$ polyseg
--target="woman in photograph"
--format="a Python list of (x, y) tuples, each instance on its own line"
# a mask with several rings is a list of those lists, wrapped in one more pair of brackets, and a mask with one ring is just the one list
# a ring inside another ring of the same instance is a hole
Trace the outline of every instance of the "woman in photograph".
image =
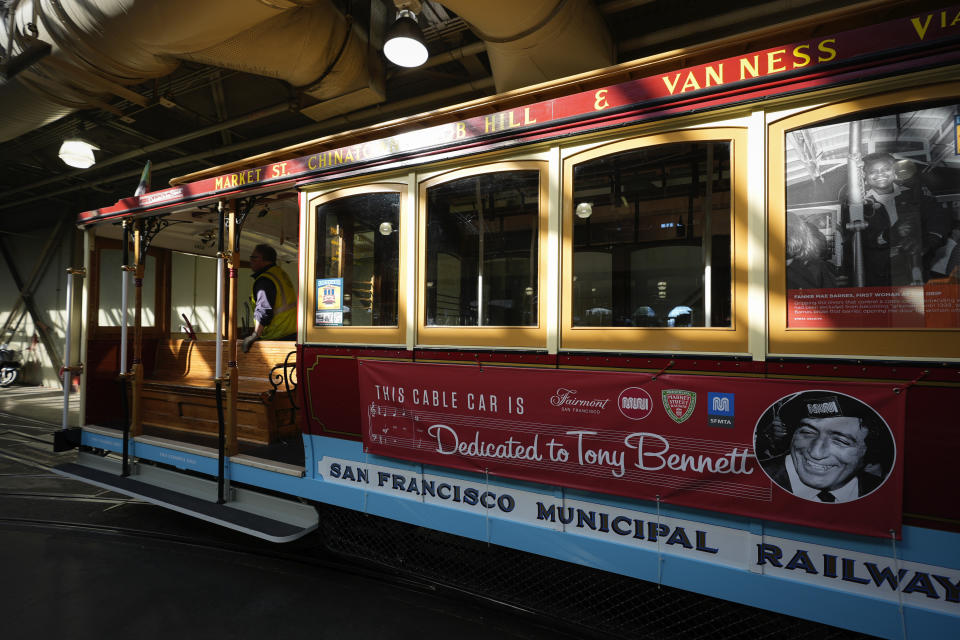
[(824, 258), (827, 246), (827, 239), (816, 226), (794, 214), (788, 212), (786, 234), (787, 289), (831, 288), (836, 286), (836, 276), (832, 267)]

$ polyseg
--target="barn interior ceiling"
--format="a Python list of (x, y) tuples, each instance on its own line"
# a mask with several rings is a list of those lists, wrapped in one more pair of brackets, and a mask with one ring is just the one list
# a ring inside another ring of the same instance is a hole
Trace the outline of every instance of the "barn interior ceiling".
[[(172, 7), (166, 16), (140, 9), (145, 0), (75, 1), (90, 14), (78, 20), (67, 0), (0, 0), (4, 26), (14, 23), (15, 48), (24, 45), (18, 35), (33, 19), (39, 39), (54, 38), (53, 53), (0, 85), (0, 231), (11, 233), (105, 205), (134, 193), (146, 160), (152, 163), (152, 189), (162, 188), (172, 179), (282, 147), (593, 69), (621, 64), (653, 54), (736, 37), (734, 46), (743, 52), (915, 14), (944, 2), (810, 0), (726, 3), (704, 0), (639, 0), (421, 1), (420, 21), (431, 57), (424, 66), (410, 70), (387, 63), (381, 52), (383, 35), (397, 11), (391, 0), (229, 0), (232, 12), (223, 10), (223, 0), (173, 0), (156, 4)], [(63, 139), (79, 135), (98, 147), (96, 164), (87, 169), (72, 169), (57, 157)], [(596, 80), (608, 85), (634, 77), (628, 71)], [(782, 24), (780, 32), (761, 37), (750, 32)], [(208, 26), (220, 16), (227, 25), (213, 36)], [(6, 50), (10, 33), (5, 26), (0, 41)], [(591, 88), (585, 79), (576, 88)]]

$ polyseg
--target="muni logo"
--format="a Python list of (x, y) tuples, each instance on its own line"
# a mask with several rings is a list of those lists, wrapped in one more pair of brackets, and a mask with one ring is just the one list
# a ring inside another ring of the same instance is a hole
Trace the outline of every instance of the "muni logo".
[(731, 428), (734, 426), (734, 394), (728, 393), (708, 392), (708, 424), (711, 426)]
[(617, 401), (617, 405), (621, 413), (630, 420), (640, 420), (646, 418), (651, 413), (653, 405), (652, 399), (648, 392), (641, 388), (637, 387), (629, 387), (622, 391)]

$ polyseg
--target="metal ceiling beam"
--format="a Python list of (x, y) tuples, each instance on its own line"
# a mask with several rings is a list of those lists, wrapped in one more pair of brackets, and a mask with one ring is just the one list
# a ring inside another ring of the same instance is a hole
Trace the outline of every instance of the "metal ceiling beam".
[[(618, 45), (619, 52), (637, 51), (695, 36), (718, 29), (742, 24), (746, 21), (780, 15), (811, 5), (823, 4), (823, 0), (780, 0), (736, 9), (732, 11), (713, 15), (699, 20), (685, 21), (675, 26), (648, 32), (630, 39), (621, 41)], [(864, 3), (871, 6), (882, 4), (889, 0), (875, 0), (877, 1)], [(741, 33), (736, 37), (746, 41), (746, 34)], [(839, 5), (845, 9), (849, 9), (841, 1)]]
[[(226, 101), (224, 93), (223, 84), (220, 78), (219, 70), (213, 76), (214, 80), (211, 85), (211, 94), (214, 107), (217, 118), (221, 121), (226, 121), (228, 113), (226, 106)], [(229, 145), (232, 141), (229, 129), (222, 129), (220, 132), (221, 141), (223, 145)]]
[[(424, 95), (372, 107), (295, 129), (232, 145), (208, 150), (180, 158), (153, 164), (153, 172), (213, 156), (231, 153), (255, 147), (267, 148), (277, 141), (295, 138), (304, 138), (324, 133), (330, 130), (353, 125), (364, 119), (379, 118), (420, 105), (447, 99), (459, 95), (493, 88), (494, 84), (491, 76)], [(22, 199), (15, 202), (6, 202), (0, 205), (0, 211), (56, 196), (139, 175), (141, 170), (137, 169), (97, 180), (91, 180), (55, 191)], [(80, 171), (67, 174), (41, 182), (45, 184), (56, 182), (69, 175), (75, 175)], [(36, 184), (14, 190), (20, 192), (42, 183)]]
[[(100, 161), (90, 169), (71, 170), (39, 181), (5, 190), (4, 199), (12, 195), (30, 191), (99, 170), (123, 161), (141, 158), (152, 152), (168, 148), (187, 141), (210, 134), (222, 132), (228, 129), (281, 113), (293, 109), (290, 103), (285, 102), (229, 120), (220, 122), (189, 133), (156, 142), (140, 148)], [(485, 42), (480, 41), (431, 56), (421, 68), (428, 68), (456, 61), (483, 53), (486, 48)], [(210, 87), (221, 79), (220, 74), (206, 72), (198, 73), (190, 77), (207, 76), (205, 84)], [(72, 188), (66, 191), (58, 191), (57, 194), (76, 190)], [(257, 141), (249, 141), (251, 146), (256, 146)], [(9, 208), (7, 204), (2, 204), (0, 209)], [(106, 181), (99, 181), (91, 184), (101, 184)], [(34, 201), (40, 198), (33, 198), (27, 201)], [(454, 91), (454, 95), (464, 91)], [(137, 94), (142, 101), (146, 99)], [(154, 169), (161, 168), (155, 164)], [(321, 121), (318, 125), (328, 121)]]
[[(162, 150), (180, 143), (284, 112), (291, 110), (290, 104), (285, 102), (280, 104), (203, 128), (195, 131), (161, 141), (100, 161), (90, 169), (81, 169), (73, 170), (36, 182), (5, 190), (5, 197), (33, 190), (86, 174), (128, 160), (142, 158), (155, 151)], [(88, 184), (99, 184), (104, 181), (85, 183)], [(58, 191), (51, 195), (55, 195), (66, 191)], [(139, 169), (133, 173), (139, 174)], [(7, 208), (8, 204), (0, 207)], [(161, 165), (153, 165), (157, 168)], [(184, 156), (188, 158), (193, 156)]]

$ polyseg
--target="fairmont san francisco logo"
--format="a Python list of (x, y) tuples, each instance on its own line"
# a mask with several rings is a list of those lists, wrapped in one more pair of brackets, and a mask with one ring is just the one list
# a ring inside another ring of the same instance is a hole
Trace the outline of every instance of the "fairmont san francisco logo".
[(581, 398), (577, 397), (577, 390), (565, 388), (557, 388), (554, 394), (548, 399), (551, 405), (559, 408), (564, 412), (588, 413), (599, 415), (606, 407), (609, 402), (609, 398)]
[(668, 389), (661, 392), (663, 406), (666, 412), (672, 420), (679, 424), (684, 422), (690, 418), (694, 411), (696, 403), (696, 392), (673, 389)]

